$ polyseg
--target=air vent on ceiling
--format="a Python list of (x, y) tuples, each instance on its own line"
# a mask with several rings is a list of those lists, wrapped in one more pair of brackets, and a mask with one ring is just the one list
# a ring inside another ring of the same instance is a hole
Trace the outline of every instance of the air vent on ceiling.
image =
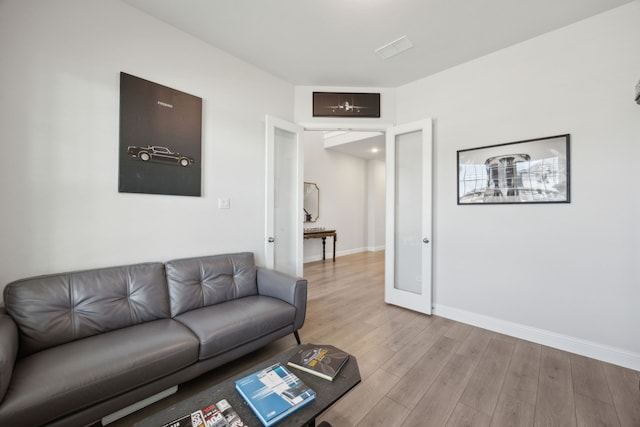
[(383, 59), (387, 59), (400, 53), (412, 47), (413, 47), (413, 43), (405, 35), (391, 42), (386, 44), (375, 50), (376, 53)]

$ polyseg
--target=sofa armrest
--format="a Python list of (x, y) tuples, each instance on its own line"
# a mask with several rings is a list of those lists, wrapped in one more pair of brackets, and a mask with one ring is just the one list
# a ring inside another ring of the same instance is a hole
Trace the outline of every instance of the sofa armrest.
[(257, 267), (257, 285), (259, 294), (280, 299), (296, 307), (296, 314), (294, 324), (294, 330), (298, 330), (303, 326), (306, 314), (307, 294), (307, 280), (303, 278), (290, 275), (263, 267)]
[(0, 401), (1, 403), (8, 388), (18, 351), (18, 330), (16, 325), (12, 318), (8, 315), (0, 312)]

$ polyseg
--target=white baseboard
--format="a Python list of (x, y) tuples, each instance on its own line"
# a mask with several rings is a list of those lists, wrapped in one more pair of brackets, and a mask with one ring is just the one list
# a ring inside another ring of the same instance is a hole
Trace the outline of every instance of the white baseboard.
[(439, 316), (522, 339), (606, 362), (636, 370), (640, 370), (640, 355), (620, 349), (544, 330), (520, 324), (451, 307), (435, 304), (434, 313)]
[[(340, 251), (336, 251), (336, 258), (342, 256), (354, 254), (368, 251), (368, 248), (357, 248), (353, 249)], [(312, 262), (322, 260), (322, 253), (308, 257), (303, 258), (303, 263)], [(326, 260), (333, 260), (333, 254), (332, 250), (327, 250), (325, 254)]]

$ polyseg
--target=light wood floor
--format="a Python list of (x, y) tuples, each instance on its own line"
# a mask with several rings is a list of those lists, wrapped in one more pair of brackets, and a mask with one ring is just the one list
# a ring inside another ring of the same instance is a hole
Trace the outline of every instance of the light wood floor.
[[(495, 427), (542, 426), (572, 427), (599, 426), (640, 427), (640, 372), (631, 370), (467, 325), (436, 316), (427, 316), (386, 304), (383, 300), (383, 252), (339, 256), (334, 263), (330, 260), (305, 264), (304, 276), (309, 280), (307, 318), (300, 334), (303, 342), (334, 344), (357, 357), (363, 382), (319, 417), (336, 427), (403, 426), (439, 427), (462, 426), (491, 426)], [(166, 405), (204, 388), (296, 344), (292, 335), (181, 387), (178, 394), (156, 405)], [(150, 409), (146, 409), (114, 424), (128, 426)]]

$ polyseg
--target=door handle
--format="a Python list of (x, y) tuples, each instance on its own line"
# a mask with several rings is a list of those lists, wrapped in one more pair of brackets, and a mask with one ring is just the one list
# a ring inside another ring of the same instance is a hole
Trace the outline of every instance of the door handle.
[(423, 238), (423, 243), (427, 244), (428, 243), (430, 242), (428, 238)]
[(269, 243), (271, 243), (275, 242), (275, 238), (273, 237), (269, 237), (268, 240)]

